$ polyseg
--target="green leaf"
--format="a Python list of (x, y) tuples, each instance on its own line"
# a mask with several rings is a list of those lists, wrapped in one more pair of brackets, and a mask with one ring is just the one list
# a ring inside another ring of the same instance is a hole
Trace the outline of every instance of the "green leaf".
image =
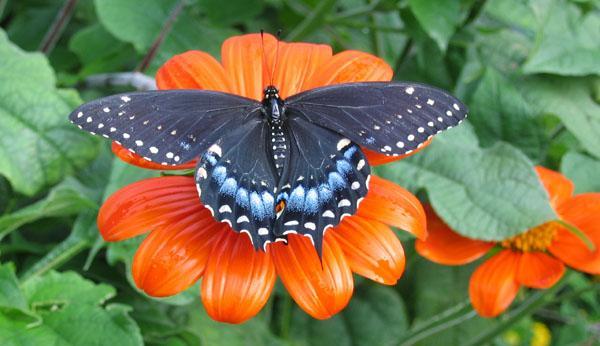
[(37, 220), (42, 218), (63, 216), (76, 214), (86, 209), (93, 209), (97, 208), (97, 203), (90, 199), (85, 193), (85, 188), (74, 179), (70, 178), (62, 183), (54, 187), (45, 198), (20, 209), (13, 213), (0, 217), (0, 239), (23, 225)]
[(600, 160), (596, 160), (588, 156), (575, 152), (569, 152), (562, 158), (560, 171), (575, 184), (575, 193), (600, 192), (600, 180), (599, 176), (600, 168)]
[(530, 228), (556, 218), (546, 192), (542, 186), (531, 162), (523, 153), (508, 144), (500, 143), (485, 149), (480, 148), (469, 126), (461, 125), (460, 128), (449, 131), (437, 137), (428, 148), (418, 155), (389, 165), (379, 170), (384, 176), (401, 183), (408, 181), (426, 189), (431, 203), (436, 211), (451, 228), (468, 237), (486, 240), (501, 240), (525, 231)]
[(600, 41), (597, 36), (600, 31), (600, 13), (596, 11), (590, 11), (583, 16), (578, 7), (563, 0), (536, 0), (533, 5), (538, 11), (537, 15), (540, 26), (537, 35), (535, 47), (523, 68), (526, 73), (550, 73), (562, 75), (579, 76), (591, 74), (600, 74)]
[(265, 4), (263, 1), (257, 0), (230, 0), (225, 4), (219, 0), (198, 0), (199, 4), (213, 24), (221, 26), (243, 23), (249, 21), (254, 17), (261, 13)]
[(199, 302), (198, 296), (195, 304), (188, 305), (191, 309), (188, 322), (186, 327), (188, 331), (199, 338), (201, 345), (261, 345), (270, 346), (289, 345), (271, 333), (268, 324), (262, 319), (260, 315), (242, 324), (233, 325), (217, 322), (211, 319), (206, 313), (203, 306)]
[(409, 0), (408, 3), (411, 10), (414, 14), (420, 24), (428, 34), (438, 45), (441, 50), (445, 51), (448, 45), (450, 39), (464, 18), (461, 12), (461, 6), (460, 1), (428, 0)]
[(54, 74), (45, 57), (37, 53), (25, 53), (8, 41), (5, 34), (0, 30), (0, 171), (11, 183), (15, 190), (27, 195), (33, 195), (43, 187), (60, 181), (63, 177), (88, 163), (97, 153), (97, 140), (68, 123), (67, 117), (71, 110), (80, 102), (75, 92), (56, 89)]
[(106, 301), (115, 296), (115, 289), (107, 285), (97, 285), (73, 272), (60, 273), (51, 272), (42, 277), (37, 277), (22, 284), (22, 293), (27, 301), (28, 309), (41, 318), (37, 324), (29, 324), (21, 319), (10, 318), (4, 313), (0, 313), (0, 345), (98, 345), (102, 344), (125, 345), (142, 345), (142, 337), (136, 324), (128, 315), (130, 308), (119, 304), (104, 305)]
[(318, 321), (307, 315), (298, 308), (294, 310), (290, 327), (291, 337), (295, 345), (335, 344), (339, 346), (348, 345), (388, 345), (395, 344), (406, 331), (408, 327), (408, 322), (404, 304), (401, 297), (394, 289), (376, 284), (368, 283), (357, 287), (348, 306), (342, 313), (324, 321)]
[(176, 4), (179, 0), (174, 0), (154, 1), (150, 2), (142, 0), (123, 1), (115, 0), (94, 0), (98, 17), (101, 24), (105, 26), (108, 31), (117, 38), (123, 41), (132, 43), (137, 51), (143, 53), (149, 47), (156, 38), (169, 15), (170, 11)]
[(591, 93), (591, 86), (588, 80), (575, 78), (543, 76), (545, 77), (529, 77), (518, 81), (517, 85), (526, 99), (536, 112), (546, 113), (558, 116), (567, 129), (581, 142), (584, 148), (596, 157), (600, 159), (600, 106), (593, 99)]
[(517, 27), (522, 30), (526, 30), (528, 35), (533, 36), (537, 25), (537, 20), (534, 12), (527, 1), (515, 0), (490, 0), (485, 3), (483, 11), (484, 14), (492, 19), (501, 23), (506, 26), (513, 27)]
[[(95, 0), (96, 9), (101, 24), (114, 36), (122, 41), (131, 43), (139, 53), (146, 53), (161, 31), (171, 12), (178, 0), (153, 1), (135, 0), (126, 1), (114, 0)], [(199, 49), (214, 54), (218, 54), (222, 40), (238, 32), (236, 30), (217, 28), (199, 17), (195, 13), (184, 8), (177, 18), (172, 29), (166, 37), (160, 48), (152, 65), (155, 68), (174, 55), (193, 49)]]
[(510, 82), (494, 69), (488, 68), (473, 95), (470, 104), (470, 121), (473, 125), (483, 146), (489, 146), (499, 141), (505, 141), (518, 147), (535, 160), (539, 161), (544, 156), (548, 140), (541, 122), (534, 114), (521, 94)]
[(15, 269), (11, 262), (6, 264), (0, 265), (0, 311), (5, 311), (8, 309), (15, 309), (27, 313), (29, 310), (26, 299), (20, 290), (18, 282), (15, 273)]
[(114, 71), (124, 69), (127, 64), (134, 64), (135, 52), (131, 46), (120, 41), (115, 38), (100, 25), (97, 23), (81, 30), (74, 34), (69, 42), (69, 49), (76, 54), (83, 65), (80, 75), (85, 76), (92, 74)]

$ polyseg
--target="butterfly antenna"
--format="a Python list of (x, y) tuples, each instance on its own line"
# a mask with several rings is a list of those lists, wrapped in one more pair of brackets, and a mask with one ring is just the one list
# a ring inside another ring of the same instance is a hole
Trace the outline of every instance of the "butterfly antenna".
[(274, 63), (272, 67), (271, 74), (271, 85), (273, 85), (273, 80), (276, 68), (278, 63), (279, 54), (279, 50), (281, 35), (282, 31), (280, 28), (277, 32), (276, 37), (277, 39), (275, 56)]
[(272, 77), (272, 73), (269, 69), (268, 67), (266, 54), (264, 40), (264, 30), (262, 29), (260, 30), (261, 38), (262, 54), (263, 66), (265, 66), (269, 74), (269, 78), (270, 84), (268, 85), (272, 85), (273, 78)]

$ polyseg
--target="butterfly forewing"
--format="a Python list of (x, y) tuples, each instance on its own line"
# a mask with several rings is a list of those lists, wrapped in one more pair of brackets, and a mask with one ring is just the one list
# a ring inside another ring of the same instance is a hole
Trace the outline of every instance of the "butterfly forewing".
[(467, 108), (459, 100), (442, 90), (417, 83), (399, 82), (364, 82), (329, 86), (310, 90), (290, 97), (286, 102), (288, 117), (300, 117), (341, 134), (363, 147), (391, 156), (409, 153), (419, 147), (432, 136), (460, 123), (467, 116)]
[(260, 118), (260, 103), (252, 100), (224, 93), (195, 90), (167, 90), (163, 91), (134, 92), (106, 97), (84, 104), (71, 113), (70, 120), (84, 130), (113, 140), (150, 161), (173, 165), (192, 160), (201, 154), (225, 132), (238, 127), (250, 118)]

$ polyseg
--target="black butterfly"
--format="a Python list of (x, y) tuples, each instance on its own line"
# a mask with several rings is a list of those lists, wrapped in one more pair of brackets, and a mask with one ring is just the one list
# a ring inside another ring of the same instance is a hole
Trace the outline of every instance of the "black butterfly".
[(266, 87), (263, 102), (220, 92), (197, 90), (170, 90), (127, 93), (107, 97), (84, 104), (70, 114), (70, 120), (82, 129), (111, 139), (148, 160), (165, 165), (175, 165), (199, 158), (195, 176), (197, 190), (204, 204), (218, 220), (230, 224), (234, 231), (248, 233), (255, 247), (265, 249), (269, 242), (286, 240), (288, 234), (297, 233), (310, 237), (320, 254), (323, 236), (327, 229), (336, 225), (346, 216), (354, 214), (368, 190), (371, 169), (360, 147), (393, 156), (407, 154), (418, 148), (432, 136), (460, 123), (467, 116), (467, 109), (461, 102), (444, 91), (422, 84), (399, 82), (363, 82), (322, 87), (303, 92), (282, 100), (274, 86)]

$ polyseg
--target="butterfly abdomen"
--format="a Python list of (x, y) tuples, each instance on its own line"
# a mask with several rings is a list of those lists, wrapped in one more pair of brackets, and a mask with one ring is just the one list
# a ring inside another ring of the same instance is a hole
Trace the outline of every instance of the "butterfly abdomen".
[(289, 140), (286, 135), (287, 130), (286, 130), (283, 121), (270, 121), (270, 132), (268, 136), (268, 143), (273, 160), (274, 165), (278, 176), (281, 177), (284, 168), (286, 163), (289, 158)]

